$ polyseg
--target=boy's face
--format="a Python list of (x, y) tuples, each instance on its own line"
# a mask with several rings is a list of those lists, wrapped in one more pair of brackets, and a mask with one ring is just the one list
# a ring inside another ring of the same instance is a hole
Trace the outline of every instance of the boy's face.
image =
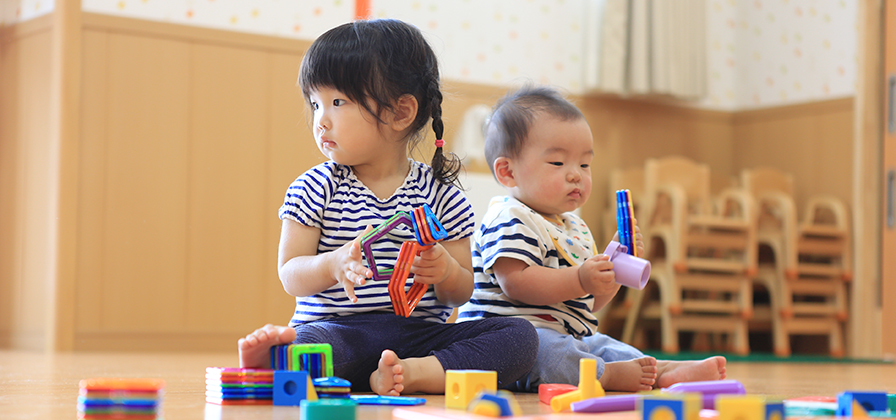
[(505, 185), (512, 196), (543, 215), (554, 215), (575, 210), (584, 204), (590, 196), (592, 179), (590, 166), (594, 155), (592, 134), (589, 126), (583, 118), (564, 121), (550, 115), (542, 114), (537, 117), (530, 130), (520, 155), (508, 161), (511, 177)]

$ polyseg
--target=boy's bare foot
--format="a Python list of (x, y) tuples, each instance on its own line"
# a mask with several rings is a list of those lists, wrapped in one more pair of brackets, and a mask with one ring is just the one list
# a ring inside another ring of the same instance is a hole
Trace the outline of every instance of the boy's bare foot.
[(726, 378), (726, 359), (722, 356), (714, 356), (702, 360), (680, 361), (657, 361), (657, 376), (656, 387), (661, 388), (668, 387), (676, 383), (683, 382), (718, 380)]
[(609, 362), (605, 364), (604, 371), (599, 380), (602, 386), (605, 390), (616, 391), (628, 391), (630, 392), (651, 390), (657, 378), (657, 362), (655, 358), (649, 356), (627, 361), (613, 362)]
[(377, 370), (371, 374), (370, 379), (371, 390), (379, 395), (390, 396), (399, 396), (404, 389), (404, 376), (405, 366), (402, 360), (391, 350), (386, 349), (382, 353), (379, 361)]
[(382, 353), (378, 365), (378, 369), (370, 375), (370, 383), (372, 391), (380, 395), (386, 395), (395, 396), (419, 392), (431, 394), (442, 394), (445, 390), (445, 371), (441, 363), (435, 356), (401, 359), (391, 350), (386, 349)]
[(292, 343), (296, 337), (296, 333), (293, 328), (285, 326), (275, 326), (271, 324), (267, 324), (251, 333), (244, 338), (240, 338), (238, 342), (239, 362), (240, 368), (270, 368), (270, 355), (269, 351), (272, 346)]

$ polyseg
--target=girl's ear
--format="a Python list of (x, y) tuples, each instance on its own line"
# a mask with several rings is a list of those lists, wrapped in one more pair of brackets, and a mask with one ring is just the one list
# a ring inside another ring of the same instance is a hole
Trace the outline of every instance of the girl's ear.
[(516, 186), (516, 183), (512, 166), (512, 161), (505, 157), (498, 157), (494, 162), (493, 167), (494, 173), (497, 180), (501, 185), (507, 188), (512, 188)]
[(409, 94), (403, 95), (396, 101), (391, 118), (390, 124), (395, 131), (402, 131), (410, 127), (417, 117), (418, 107), (418, 103), (415, 97)]

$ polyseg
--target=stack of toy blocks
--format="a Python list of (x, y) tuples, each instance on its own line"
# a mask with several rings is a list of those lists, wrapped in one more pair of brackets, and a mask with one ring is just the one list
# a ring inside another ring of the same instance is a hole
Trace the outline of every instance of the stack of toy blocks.
[(273, 401), (273, 390), (274, 370), (264, 369), (228, 368), (210, 367), (206, 369), (206, 401), (213, 404), (224, 405), (271, 405)]
[(78, 413), (78, 419), (101, 419), (146, 420), (162, 418), (161, 400), (165, 383), (160, 379), (93, 378), (83, 380), (79, 382)]

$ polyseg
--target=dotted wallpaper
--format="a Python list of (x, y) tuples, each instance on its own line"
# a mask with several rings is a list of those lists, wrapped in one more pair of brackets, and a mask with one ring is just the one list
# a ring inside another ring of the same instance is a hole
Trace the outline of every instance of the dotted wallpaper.
[[(854, 95), (856, 82), (857, 2), (850, 0), (707, 0), (707, 97), (693, 104), (702, 108), (725, 110), (750, 109), (829, 99)], [(397, 17), (421, 28), (441, 59), (442, 78), (510, 87), (528, 80), (559, 86), (573, 93), (583, 92), (586, 35), (588, 8), (605, 0), (371, 0), (373, 17)], [(84, 11), (175, 23), (311, 40), (331, 27), (352, 20), (354, 12), (354, 0), (81, 0)], [(0, 27), (53, 11), (54, 0), (0, 0)]]

